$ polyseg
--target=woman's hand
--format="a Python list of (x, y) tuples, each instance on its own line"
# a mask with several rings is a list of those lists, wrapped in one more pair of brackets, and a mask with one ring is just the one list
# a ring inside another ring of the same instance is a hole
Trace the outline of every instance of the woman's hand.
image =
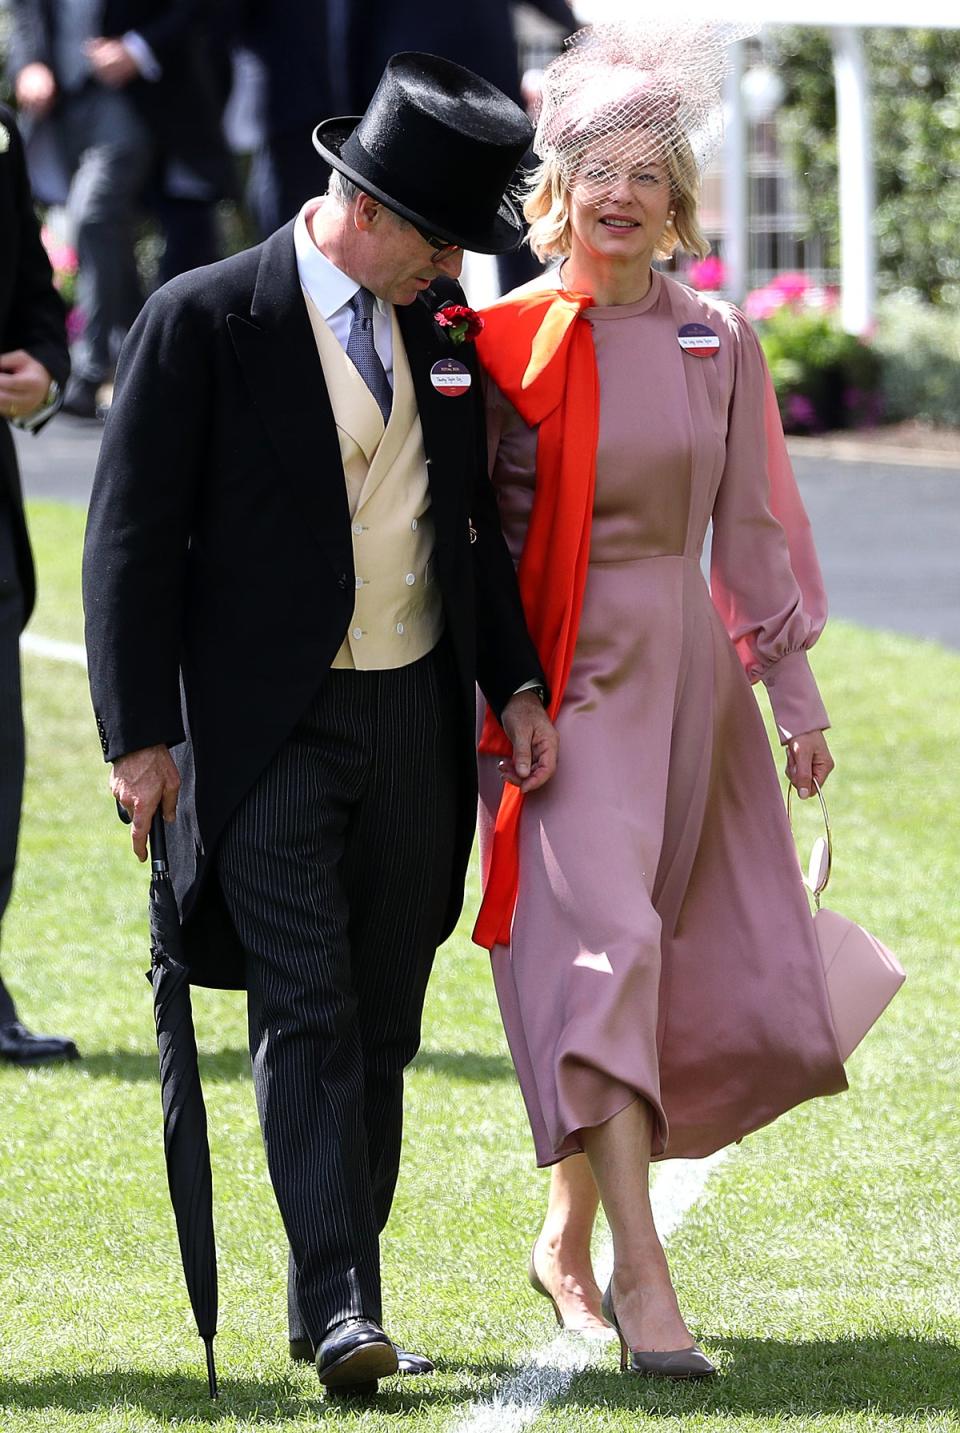
[(786, 775), (803, 800), (813, 793), (813, 778), (822, 787), (835, 765), (822, 731), (812, 731), (792, 737), (787, 743)]

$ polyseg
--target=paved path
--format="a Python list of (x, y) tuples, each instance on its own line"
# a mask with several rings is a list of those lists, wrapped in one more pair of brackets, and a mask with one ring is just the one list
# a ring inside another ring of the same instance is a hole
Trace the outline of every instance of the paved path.
[(960, 470), (794, 456), (794, 465), (801, 492), (811, 520), (833, 614), (861, 624), (934, 639), (960, 650)]
[[(863, 624), (934, 639), (960, 650), (960, 469), (945, 468), (939, 455), (937, 466), (923, 467), (915, 459), (908, 464), (797, 454), (793, 457), (798, 481), (811, 518), (834, 615)], [(86, 504), (102, 431), (99, 426), (60, 416), (35, 439), (15, 434), (27, 495)]]
[(36, 436), (28, 435), (16, 429), (12, 430), (25, 491), (29, 498), (54, 500), (87, 505), (103, 429), (99, 424), (61, 414), (53, 420)]

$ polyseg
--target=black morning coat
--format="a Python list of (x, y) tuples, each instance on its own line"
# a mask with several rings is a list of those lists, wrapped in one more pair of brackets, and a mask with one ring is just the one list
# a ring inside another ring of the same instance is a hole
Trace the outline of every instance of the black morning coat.
[[(64, 306), (52, 283), (50, 264), (41, 243), (24, 160), (23, 146), (12, 111), (0, 104), (0, 123), (7, 136), (0, 135), (0, 332), (0, 353), (23, 349), (44, 365), (62, 387), (69, 373), (69, 359), (64, 324)], [(24, 595), (24, 623), (32, 610), (35, 594), (35, 581), (14, 444), (7, 422), (0, 420), (0, 522), (12, 524), (19, 579)]]
[[(124, 345), (95, 480), (86, 535), (83, 584), (91, 691), (105, 759), (161, 743), (172, 747), (183, 777), (178, 817), (169, 834), (172, 872), (194, 983), (238, 987), (244, 984), (242, 951), (228, 920), (210, 859), (226, 821), (309, 705), (344, 638), (353, 609), (355, 585), (349, 511), (336, 427), (298, 277), (291, 222), (256, 248), (176, 278), (150, 298)], [(443, 936), (451, 932), (460, 910), (476, 811), (475, 679), (498, 713), (519, 685), (544, 676), (524, 623), (516, 582), (487, 475), (483, 415), (475, 353), (469, 344), (452, 349), (432, 310), (443, 298), (463, 302), (459, 286), (439, 279), (433, 296), (397, 310), (421, 417), (435, 527), (438, 574), (459, 691), (459, 780), (455, 860)], [(474, 380), (467, 395), (451, 398), (433, 388), (431, 365), (452, 355), (469, 365)]]

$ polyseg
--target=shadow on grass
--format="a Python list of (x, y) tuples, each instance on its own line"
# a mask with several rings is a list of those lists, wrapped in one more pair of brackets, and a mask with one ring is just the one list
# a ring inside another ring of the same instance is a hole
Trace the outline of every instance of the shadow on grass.
[(287, 1419), (340, 1427), (352, 1413), (363, 1421), (365, 1412), (410, 1416), (433, 1406), (460, 1402), (457, 1388), (450, 1386), (450, 1374), (463, 1373), (485, 1380), (510, 1374), (513, 1368), (495, 1361), (484, 1361), (472, 1366), (452, 1364), (435, 1379), (385, 1380), (374, 1400), (326, 1396), (307, 1376), (304, 1387), (293, 1379), (242, 1379), (221, 1376), (219, 1400), (208, 1399), (204, 1381), (186, 1375), (154, 1374), (141, 1369), (107, 1371), (76, 1376), (54, 1370), (38, 1378), (17, 1380), (0, 1376), (0, 1407), (25, 1413), (42, 1409), (88, 1414), (96, 1410), (138, 1410), (159, 1420), (175, 1420), (177, 1424), (198, 1423), (214, 1427), (227, 1420), (242, 1420), (244, 1427)]
[[(109, 1078), (130, 1082), (158, 1082), (158, 1056), (156, 1051), (144, 1052), (109, 1051), (85, 1055), (73, 1068), (79, 1073), (94, 1078)], [(205, 1082), (232, 1081), (250, 1077), (250, 1057), (246, 1048), (238, 1047), (200, 1053), (201, 1076)]]
[(721, 1374), (718, 1379), (685, 1383), (671, 1383), (592, 1369), (577, 1376), (555, 1406), (587, 1410), (601, 1406), (633, 1409), (651, 1416), (764, 1414), (801, 1415), (863, 1410), (880, 1415), (914, 1416), (929, 1411), (960, 1410), (960, 1347), (944, 1342), (897, 1336), (789, 1343), (759, 1339), (728, 1338), (704, 1339), (705, 1350), (717, 1361)]
[(456, 1052), (422, 1049), (411, 1066), (411, 1071), (427, 1070), (440, 1075), (480, 1083), (508, 1080), (513, 1081), (515, 1077), (512, 1063), (506, 1056), (485, 1054), (470, 1051)]
[[(514, 1079), (513, 1067), (508, 1057), (470, 1052), (453, 1052), (425, 1049), (418, 1054), (411, 1069), (428, 1071), (447, 1077), (480, 1083)], [(156, 1052), (105, 1051), (86, 1055), (73, 1069), (92, 1078), (107, 1078), (130, 1082), (158, 1082), (158, 1058)], [(201, 1076), (204, 1082), (226, 1082), (250, 1078), (250, 1057), (245, 1047), (229, 1047), (221, 1050), (200, 1051)]]

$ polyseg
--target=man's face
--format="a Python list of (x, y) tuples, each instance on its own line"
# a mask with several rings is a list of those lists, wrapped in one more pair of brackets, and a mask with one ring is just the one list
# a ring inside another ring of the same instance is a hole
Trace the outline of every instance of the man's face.
[(364, 272), (357, 275), (368, 289), (380, 298), (395, 305), (408, 305), (439, 276), (458, 278), (463, 266), (463, 249), (447, 247), (438, 254), (437, 247), (422, 236), (414, 226), (366, 195), (357, 200), (355, 219), (358, 233), (364, 239), (359, 253)]

